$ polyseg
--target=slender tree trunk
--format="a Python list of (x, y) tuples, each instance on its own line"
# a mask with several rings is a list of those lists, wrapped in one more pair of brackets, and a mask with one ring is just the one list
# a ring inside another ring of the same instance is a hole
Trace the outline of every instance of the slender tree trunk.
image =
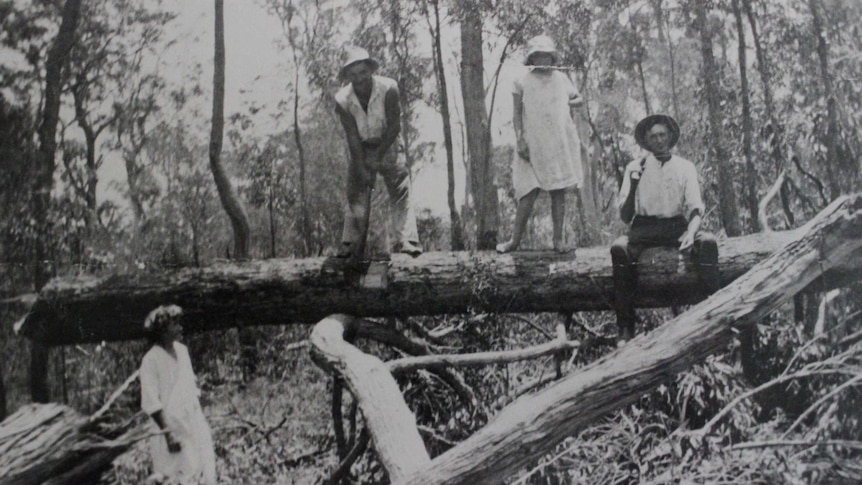
[[(234, 240), (233, 258), (239, 260), (246, 260), (249, 256), (249, 236), (250, 230), (247, 215), (227, 175), (220, 158), (222, 147), (224, 123), (225, 46), (224, 41), (224, 0), (215, 0), (215, 43), (212, 126), (209, 150), (210, 167), (214, 177), (220, 200), (232, 224)], [(243, 327), (240, 321), (238, 328), (238, 338), (240, 345), (240, 363), (246, 382), (255, 374), (257, 365), (256, 340), (251, 330)]]
[[(50, 277), (47, 260), (50, 231), (48, 224), (48, 219), (55, 166), (56, 142), (56, 132), (59, 116), (62, 81), (61, 73), (67, 64), (80, 14), (81, 0), (67, 0), (64, 6), (60, 28), (46, 59), (45, 86), (45, 99), (42, 120), (38, 131), (39, 141), (39, 148), (36, 154), (35, 173), (33, 189), (33, 214), (37, 231), (34, 247), (34, 286), (37, 291), (41, 290)], [(34, 402), (47, 402), (49, 398), (47, 380), (48, 348), (41, 344), (34, 342), (31, 349), (30, 384), (31, 395)]]
[(247, 216), (243, 207), (233, 188), (221, 161), (221, 155), (223, 139), (224, 117), (225, 48), (224, 43), (224, 21), (223, 0), (215, 0), (215, 42), (212, 125), (209, 152), (210, 167), (212, 171), (221, 202), (232, 224), (234, 240), (234, 259), (248, 259), (249, 241), (249, 225)]
[(844, 184), (841, 183), (842, 173), (841, 167), (842, 163), (838, 142), (839, 133), (837, 108), (832, 79), (829, 72), (829, 47), (818, 0), (807, 0), (811, 12), (813, 33), (817, 40), (817, 51), (821, 81), (823, 85), (823, 95), (826, 101), (827, 111), (827, 122), (825, 166), (830, 190), (830, 199), (833, 200), (842, 193)]
[(742, 108), (742, 130), (743, 152), (745, 160), (745, 189), (746, 204), (749, 212), (751, 232), (759, 231), (757, 185), (757, 174), (754, 164), (752, 150), (752, 121), (749, 84), (747, 66), (747, 49), (745, 32), (740, 4), (740, 0), (733, 0), (732, 6), (736, 24), (738, 39), (738, 58), (740, 73), (740, 89)]
[[(299, 122), (299, 71), (295, 47), (293, 50), (294, 54), (295, 74), (294, 85), (295, 89), (294, 96), (293, 112), (294, 120), (294, 139), (297, 149), (300, 172), (300, 209), (301, 227), (304, 247), (303, 256), (310, 256), (313, 248), (312, 235), (308, 210), (306, 157), (302, 140), (302, 134)], [(273, 257), (275, 257), (274, 242), (273, 244)]]
[(720, 73), (713, 54), (713, 37), (707, 21), (707, 5), (702, 2), (694, 2), (696, 7), (696, 28), (700, 33), (701, 50), (703, 65), (703, 77), (708, 108), (709, 132), (708, 140), (709, 148), (708, 163), (715, 168), (718, 174), (720, 219), (728, 236), (737, 236), (741, 234), (736, 196), (730, 166), (730, 161), (723, 144), (721, 133), (721, 124), (722, 114), (720, 104), (721, 95), (719, 80)]
[(497, 239), (498, 218), (498, 203), (493, 165), (490, 150), (490, 130), (486, 108), (483, 69), (482, 14), (476, 2), (466, 0), (462, 3), (461, 36), (461, 81), (467, 137), (469, 194), (475, 213), (477, 235), (476, 249), (494, 249)]
[[(742, 0), (742, 5), (745, 11), (752, 33), (752, 39), (755, 50), (758, 72), (761, 80), (765, 109), (770, 129), (764, 130), (770, 147), (770, 152), (776, 174), (787, 168), (782, 148), (783, 144), (783, 127), (776, 117), (772, 91), (772, 83), (767, 53), (762, 45), (755, 15), (750, 0)], [(795, 218), (790, 208), (787, 190), (787, 182), (784, 183), (780, 191), (781, 200), (786, 220), (791, 228)]]
[(452, 138), (451, 117), (449, 110), (449, 103), (441, 41), (441, 29), (438, 0), (430, 0), (434, 13), (434, 26), (429, 25), (434, 45), (434, 66), (438, 88), (440, 109), (443, 124), (444, 144), (446, 152), (447, 172), (447, 200), (450, 218), (450, 246), (452, 251), (460, 251), (465, 249), (464, 239), (460, 217), (456, 204), (455, 193), (454, 151)]
[[(677, 91), (676, 69), (675, 58), (675, 51), (672, 39), (670, 35), (667, 35), (666, 38), (669, 60), (670, 63), (669, 68), (671, 87), (672, 104), (674, 112), (674, 116), (678, 121), (680, 118), (679, 101)], [(662, 20), (667, 24), (669, 24), (667, 17), (663, 15)], [(670, 30), (668, 25), (668, 30)]]
[(269, 218), (270, 240), (270, 258), (276, 258), (276, 223), (274, 213), (274, 188), (270, 182), (267, 209)]

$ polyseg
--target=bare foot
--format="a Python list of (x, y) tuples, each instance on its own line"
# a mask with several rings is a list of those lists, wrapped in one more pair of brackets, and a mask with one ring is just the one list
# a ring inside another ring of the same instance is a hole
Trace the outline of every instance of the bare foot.
[(495, 249), (497, 253), (504, 254), (518, 249), (519, 244), (511, 240), (504, 243), (498, 244)]

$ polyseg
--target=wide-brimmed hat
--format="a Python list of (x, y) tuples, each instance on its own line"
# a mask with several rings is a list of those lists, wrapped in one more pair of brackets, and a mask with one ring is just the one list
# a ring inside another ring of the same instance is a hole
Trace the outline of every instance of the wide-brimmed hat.
[(344, 72), (347, 67), (358, 62), (366, 62), (370, 64), (375, 71), (379, 67), (379, 63), (371, 57), (367, 50), (361, 47), (352, 45), (344, 46), (344, 51), (342, 57), (342, 66), (339, 72), (340, 77), (344, 77)]
[(552, 55), (554, 64), (557, 64), (559, 60), (559, 55), (554, 42), (551, 38), (545, 35), (539, 35), (530, 39), (527, 44), (527, 53), (524, 61), (526, 65), (531, 65), (531, 58), (534, 54), (541, 53), (547, 53)]
[(671, 116), (664, 114), (654, 114), (646, 117), (639, 122), (636, 127), (634, 133), (635, 140), (640, 147), (648, 150), (649, 148), (646, 142), (646, 135), (648, 130), (657, 124), (662, 124), (666, 126), (670, 133), (670, 138), (669, 147), (672, 148), (678, 142), (680, 135), (680, 129), (677, 123)]
[(158, 334), (166, 328), (171, 321), (178, 320), (183, 314), (182, 308), (177, 305), (163, 305), (158, 307), (150, 312), (145, 319), (143, 325), (145, 332), (151, 335)]

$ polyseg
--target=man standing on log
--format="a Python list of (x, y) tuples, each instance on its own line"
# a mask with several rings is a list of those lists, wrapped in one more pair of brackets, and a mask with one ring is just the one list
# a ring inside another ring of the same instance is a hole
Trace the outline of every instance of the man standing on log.
[(637, 289), (637, 262), (644, 249), (657, 246), (678, 247), (682, 253), (688, 252), (695, 266), (704, 296), (716, 291), (719, 286), (717, 243), (713, 235), (700, 230), (704, 209), (696, 168), (692, 162), (671, 154), (671, 150), (679, 140), (680, 130), (672, 116), (660, 115), (649, 115), (637, 124), (634, 135), (636, 142), (652, 155), (630, 162), (626, 168), (618, 200), (621, 219), (630, 226), (627, 234), (614, 241), (611, 250), (615, 291), (615, 308), (619, 333), (618, 346), (633, 338), (636, 319), (633, 304)]
[(341, 247), (336, 256), (345, 258), (351, 256), (361, 258), (367, 236), (371, 196), (377, 172), (382, 175), (389, 194), (391, 227), (397, 239), (396, 250), (415, 257), (421, 254), (415, 217), (410, 197), (410, 172), (403, 157), (399, 157), (396, 149), (392, 147), (400, 132), (400, 101), (398, 87), (395, 80), (374, 74), (379, 64), (364, 49), (352, 46), (346, 49), (340, 76), (349, 82), (335, 96), (337, 113), (345, 132), (349, 154), (347, 185), (347, 201)]

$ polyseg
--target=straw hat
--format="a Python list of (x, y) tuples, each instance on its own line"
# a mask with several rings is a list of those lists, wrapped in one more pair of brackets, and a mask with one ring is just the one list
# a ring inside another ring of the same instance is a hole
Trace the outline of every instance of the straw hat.
[(646, 134), (655, 124), (663, 124), (668, 128), (670, 135), (669, 148), (675, 146), (679, 139), (680, 135), (680, 129), (677, 123), (671, 116), (663, 114), (654, 114), (646, 117), (639, 122), (636, 127), (634, 133), (635, 140), (640, 147), (649, 150), (646, 140)]
[(344, 72), (347, 67), (358, 62), (367, 62), (375, 70), (379, 67), (379, 63), (369, 55), (368, 51), (364, 48), (352, 45), (347, 45), (344, 49), (342, 57), (343, 62), (339, 73), (340, 77), (344, 77)]
[(530, 39), (527, 44), (527, 54), (525, 60), (525, 65), (532, 65), (531, 58), (534, 54), (541, 53), (547, 53), (552, 55), (554, 64), (559, 63), (559, 54), (555, 46), (554, 40), (545, 35), (539, 35)]

